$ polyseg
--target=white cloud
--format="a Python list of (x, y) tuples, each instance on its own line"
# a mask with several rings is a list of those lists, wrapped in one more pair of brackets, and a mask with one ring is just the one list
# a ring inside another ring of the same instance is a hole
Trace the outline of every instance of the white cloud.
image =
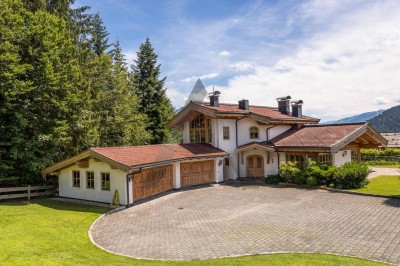
[(194, 76), (186, 78), (181, 80), (183, 82), (187, 82), (187, 83), (196, 81), (199, 77), (202, 80), (215, 78), (215, 77), (219, 76), (219, 73), (217, 72), (214, 72), (200, 76)]
[(376, 105), (385, 105), (389, 103), (389, 100), (384, 97), (377, 97), (377, 99), (376, 97), (372, 103)]
[(276, 105), (275, 100), (276, 96), (290, 95), (294, 98), (300, 98), (305, 101), (304, 112), (316, 114), (321, 118), (359, 113), (369, 111), (376, 110), (376, 104), (380, 104), (384, 108), (390, 107), (390, 102), (386, 99), (395, 99), (398, 95), (398, 86), (400, 79), (398, 72), (400, 53), (400, 27), (400, 6), (394, 2), (387, 1), (368, 5), (343, 15), (337, 14), (336, 19), (331, 22), (328, 27), (312, 35), (306, 40), (298, 43), (298, 47), (290, 54), (280, 57), (273, 66), (257, 64), (251, 74), (235, 76), (228, 81), (228, 85), (221, 88), (222, 93), (221, 101), (235, 102), (238, 98), (247, 97), (252, 104)]
[(137, 55), (136, 51), (126, 51), (128, 52), (124, 52), (125, 58), (127, 63), (129, 64), (133, 64), (136, 59), (137, 59)]
[(230, 65), (231, 68), (235, 71), (249, 71), (254, 69), (255, 67), (255, 63), (253, 62), (243, 61), (239, 61)]
[(224, 57), (230, 56), (232, 54), (228, 51), (224, 50), (220, 52), (219, 51), (218, 55)]

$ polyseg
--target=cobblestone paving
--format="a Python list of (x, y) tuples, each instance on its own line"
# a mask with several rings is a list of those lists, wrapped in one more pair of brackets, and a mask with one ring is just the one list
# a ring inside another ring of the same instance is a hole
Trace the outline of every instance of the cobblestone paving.
[(92, 228), (91, 233), (94, 242), (103, 248), (112, 252), (138, 258), (170, 260), (186, 260), (203, 259), (273, 252), (313, 252), (342, 254), (400, 264), (400, 200), (335, 193), (322, 190), (301, 189), (292, 187), (240, 186), (223, 185), (173, 193), (146, 203), (106, 216), (97, 221)]

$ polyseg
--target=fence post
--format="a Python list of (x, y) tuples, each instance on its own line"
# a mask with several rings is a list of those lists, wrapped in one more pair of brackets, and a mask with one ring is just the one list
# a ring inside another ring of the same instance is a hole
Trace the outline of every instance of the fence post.
[(28, 185), (28, 201), (30, 201), (31, 193), (31, 185)]

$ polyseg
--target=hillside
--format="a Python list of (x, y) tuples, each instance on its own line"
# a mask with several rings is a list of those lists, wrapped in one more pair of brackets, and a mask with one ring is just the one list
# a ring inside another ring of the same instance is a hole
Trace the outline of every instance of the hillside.
[(400, 105), (393, 107), (385, 111), (381, 114), (367, 121), (371, 125), (380, 132), (400, 132)]
[(360, 122), (367, 121), (383, 113), (386, 110), (381, 109), (376, 111), (368, 112), (352, 116), (343, 118), (335, 121), (328, 121), (321, 124), (330, 124), (345, 123)]

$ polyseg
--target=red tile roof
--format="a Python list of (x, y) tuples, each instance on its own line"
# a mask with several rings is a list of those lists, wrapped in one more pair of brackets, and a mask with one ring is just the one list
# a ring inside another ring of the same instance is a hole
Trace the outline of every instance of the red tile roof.
[(328, 148), (332, 147), (345, 139), (357, 131), (366, 126), (366, 123), (356, 123), (352, 124), (347, 124), (325, 125), (307, 125), (299, 129), (295, 130), (290, 130), (271, 140), (275, 147), (313, 147)]
[(144, 165), (162, 162), (199, 158), (225, 156), (229, 154), (208, 144), (159, 144), (157, 145), (145, 145), (139, 146), (117, 147), (111, 147), (91, 148), (91, 150), (114, 161), (131, 167), (140, 165)]
[(273, 107), (261, 106), (249, 106), (249, 110), (243, 110), (239, 108), (237, 104), (222, 104), (220, 103), (218, 107), (210, 106), (209, 103), (199, 103), (193, 102), (193, 103), (221, 113), (228, 113), (243, 114), (252, 113), (257, 114), (263, 116), (269, 117), (272, 119), (305, 120), (312, 120), (318, 123), (319, 119), (307, 116), (303, 116), (302, 118), (294, 117), (291, 114), (287, 115), (280, 113), (277, 108)]

